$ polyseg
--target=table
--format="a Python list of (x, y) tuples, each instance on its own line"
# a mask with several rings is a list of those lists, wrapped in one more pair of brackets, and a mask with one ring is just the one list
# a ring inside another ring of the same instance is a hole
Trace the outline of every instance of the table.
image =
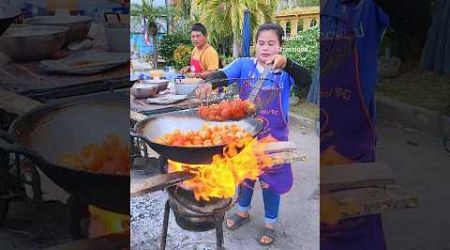
[(80, 75), (50, 74), (39, 72), (38, 66), (39, 62), (25, 62), (21, 63), (7, 63), (0, 66), (0, 89), (9, 91), (35, 99), (43, 101), (48, 99), (79, 95), (96, 92), (105, 91), (118, 88), (125, 88), (131, 86), (129, 79), (129, 65), (123, 65), (111, 70), (102, 73), (91, 75)]

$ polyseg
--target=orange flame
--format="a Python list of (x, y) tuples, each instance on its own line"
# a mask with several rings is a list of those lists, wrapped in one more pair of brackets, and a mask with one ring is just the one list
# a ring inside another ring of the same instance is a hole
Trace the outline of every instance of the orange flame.
[(126, 232), (130, 229), (130, 217), (127, 215), (116, 213), (109, 211), (90, 205), (89, 204), (88, 208), (90, 215), (89, 237), (92, 238), (100, 237), (106, 235), (117, 233), (121, 233)]
[(233, 197), (236, 191), (236, 187), (246, 179), (256, 180), (265, 169), (274, 165), (273, 159), (264, 153), (265, 144), (257, 141), (256, 139), (250, 138), (239, 142), (230, 144), (224, 151), (224, 155), (214, 155), (211, 164), (202, 164), (194, 165), (175, 162), (169, 160), (169, 172), (180, 171), (187, 171), (195, 175), (194, 177), (182, 183), (182, 187), (193, 191), (197, 200), (204, 200), (208, 201), (212, 198), (229, 198)]

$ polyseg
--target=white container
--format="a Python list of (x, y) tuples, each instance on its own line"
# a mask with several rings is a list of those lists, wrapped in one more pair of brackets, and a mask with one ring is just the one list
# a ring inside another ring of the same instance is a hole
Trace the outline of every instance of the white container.
[(130, 51), (129, 27), (129, 23), (108, 23), (110, 24), (105, 24), (106, 40), (107, 40), (108, 48), (109, 51), (118, 52), (126, 52)]

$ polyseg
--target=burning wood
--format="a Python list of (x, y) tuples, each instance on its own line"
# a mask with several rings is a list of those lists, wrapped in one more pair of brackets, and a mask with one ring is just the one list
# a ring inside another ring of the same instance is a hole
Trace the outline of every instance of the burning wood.
[(415, 194), (411, 193), (399, 186), (395, 186), (395, 179), (391, 170), (388, 164), (384, 162), (371, 162), (369, 163), (356, 163), (321, 167), (321, 180), (320, 187), (321, 191), (320, 198), (321, 207), (320, 216), (321, 222), (333, 225), (344, 219), (379, 213), (392, 210), (411, 208), (419, 206), (419, 201)]
[(192, 165), (169, 161), (169, 171), (172, 174), (155, 176), (138, 183), (132, 183), (130, 190), (131, 195), (139, 195), (149, 192), (156, 191), (183, 181), (183, 187), (190, 189), (195, 193), (197, 199), (201, 199), (208, 200), (213, 197), (222, 198), (228, 198), (233, 197), (237, 186), (245, 179), (256, 179), (266, 169), (279, 164), (306, 160), (306, 156), (300, 153), (293, 142), (277, 142), (261, 143), (255, 140), (249, 140), (243, 145), (236, 145), (229, 147), (224, 156), (217, 156), (213, 157), (213, 163), (206, 165)]
[(90, 205), (88, 209), (90, 213), (89, 232), (89, 238), (95, 238), (107, 235), (118, 233), (124, 233), (130, 230), (130, 216), (116, 213), (109, 211)]
[(140, 182), (131, 183), (130, 188), (130, 194), (133, 196), (140, 195), (161, 190), (165, 188), (170, 186), (175, 185), (181, 182), (189, 179), (193, 177), (193, 174), (183, 171), (173, 172), (169, 174), (162, 174), (150, 177)]

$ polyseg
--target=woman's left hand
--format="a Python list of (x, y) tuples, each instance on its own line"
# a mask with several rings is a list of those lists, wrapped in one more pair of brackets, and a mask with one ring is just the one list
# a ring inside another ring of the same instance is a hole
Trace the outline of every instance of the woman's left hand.
[(272, 60), (273, 66), (272, 65), (272, 70), (281, 70), (285, 67), (287, 62), (287, 58), (285, 56), (281, 55), (275, 55)]

